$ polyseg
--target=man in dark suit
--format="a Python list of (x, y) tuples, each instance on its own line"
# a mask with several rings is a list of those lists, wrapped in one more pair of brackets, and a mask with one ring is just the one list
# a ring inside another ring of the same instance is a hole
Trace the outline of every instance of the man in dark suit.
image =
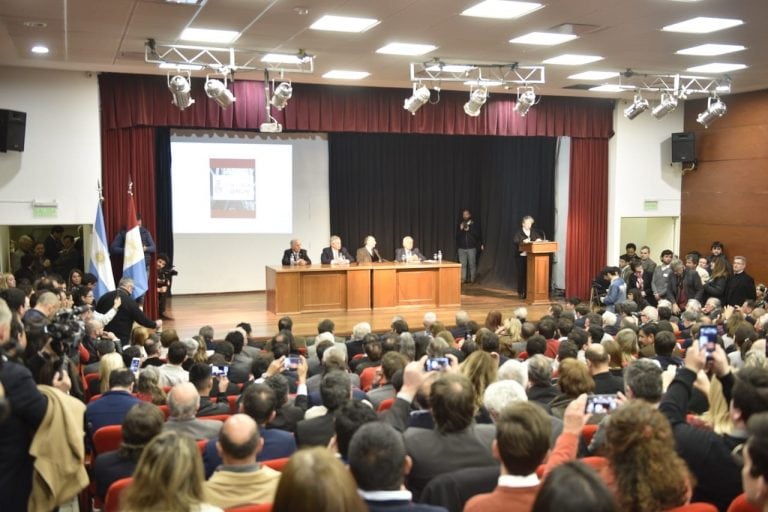
[(372, 422), (362, 425), (353, 436), (349, 446), (348, 455), (350, 469), (357, 483), (360, 494), (371, 512), (435, 512), (446, 511), (442, 507), (413, 503), (411, 492), (403, 489), (403, 480), (409, 469), (406, 458), (406, 451), (402, 436), (389, 425), (379, 422)]
[(384, 261), (376, 248), (376, 239), (370, 235), (365, 238), (363, 247), (357, 249), (356, 256), (356, 261), (361, 264)]
[(321, 264), (328, 264), (342, 260), (349, 262), (355, 261), (348, 251), (346, 247), (342, 246), (342, 242), (340, 237), (334, 235), (330, 239), (330, 246), (323, 249), (321, 255)]
[(132, 293), (134, 286), (133, 280), (128, 278), (122, 278), (119, 283), (117, 290), (109, 292), (100, 297), (95, 309), (100, 313), (107, 313), (114, 305), (116, 296), (121, 297), (121, 303), (116, 315), (103, 329), (114, 334), (118, 337), (123, 345), (128, 345), (134, 322), (151, 329), (159, 329), (163, 325), (161, 320), (151, 321), (144, 313), (132, 297)]
[(403, 262), (414, 262), (423, 261), (425, 258), (418, 248), (414, 248), (414, 241), (412, 237), (407, 236), (402, 239), (402, 247), (395, 250), (395, 260)]
[(703, 303), (704, 291), (700, 276), (695, 270), (686, 268), (682, 261), (676, 260), (671, 263), (672, 271), (668, 278), (667, 294), (663, 297), (671, 301), (673, 314), (677, 314), (681, 311), (685, 310), (688, 300), (695, 299)]
[(307, 265), (311, 264), (311, 259), (309, 258), (306, 250), (301, 248), (301, 239), (292, 239), (290, 242), (290, 248), (285, 250), (282, 259), (282, 265)]
[(604, 346), (599, 343), (592, 343), (585, 351), (585, 358), (591, 374), (595, 383), (594, 394), (615, 394), (619, 392), (624, 392), (624, 383), (623, 379), (614, 375), (610, 371), (610, 357)]
[(112, 425), (121, 425), (128, 411), (141, 400), (132, 395), (135, 379), (133, 373), (127, 369), (118, 369), (111, 372), (109, 378), (109, 391), (103, 394), (99, 399), (88, 404), (85, 415), (88, 438), (92, 438), (94, 433), (101, 427)]
[(52, 227), (50, 232), (44, 241), (44, 250), (45, 258), (53, 262), (57, 260), (63, 247), (62, 239), (64, 231), (63, 227), (59, 225)]
[(726, 304), (728, 305), (741, 307), (746, 300), (756, 300), (756, 289), (754, 279), (745, 272), (746, 264), (746, 258), (742, 256), (736, 256), (733, 260), (733, 273), (728, 280), (726, 291)]
[(352, 389), (349, 375), (341, 371), (331, 371), (323, 377), (320, 387), (322, 402), (328, 411), (325, 415), (310, 419), (302, 420), (297, 424), (296, 435), (297, 444), (301, 448), (312, 446), (327, 446), (334, 434), (334, 417), (336, 413), (351, 397)]
[[(652, 284), (653, 274), (649, 272), (645, 272), (641, 260), (633, 260), (630, 264), (632, 271), (628, 278), (627, 285), (627, 289), (636, 289), (640, 290), (642, 298), (652, 305), (656, 305), (656, 299), (654, 295)], [(666, 286), (666, 281), (663, 285)]]

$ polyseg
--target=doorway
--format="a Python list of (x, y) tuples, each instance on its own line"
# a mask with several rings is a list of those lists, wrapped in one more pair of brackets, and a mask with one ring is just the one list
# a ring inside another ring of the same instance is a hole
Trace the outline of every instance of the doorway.
[(623, 217), (621, 221), (620, 236), (620, 254), (624, 254), (626, 245), (631, 242), (636, 244), (638, 252), (643, 245), (650, 246), (651, 258), (658, 263), (661, 251), (670, 249), (677, 255), (679, 251), (679, 217)]

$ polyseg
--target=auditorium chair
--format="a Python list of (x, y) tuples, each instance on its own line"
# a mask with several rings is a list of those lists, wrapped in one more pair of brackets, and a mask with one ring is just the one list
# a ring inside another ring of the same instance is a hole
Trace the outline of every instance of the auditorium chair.
[(219, 414), (221, 415), (216, 415), (204, 416), (198, 417), (198, 419), (205, 420), (217, 420), (223, 422), (230, 418), (231, 414)]
[(272, 503), (264, 503), (266, 504), (250, 505), (240, 506), (226, 509), (225, 512), (271, 512), (272, 508)]
[(209, 440), (207, 439), (204, 439), (196, 441), (197, 446), (200, 454), (203, 455), (205, 451), (205, 449)]
[(91, 382), (99, 380), (99, 373), (92, 373), (90, 374), (85, 374), (84, 378), (85, 382), (84, 392), (87, 399), (91, 399), (90, 386)]
[(281, 458), (262, 461), (260, 463), (274, 470), (278, 471), (282, 471), (285, 466), (289, 461), (289, 457), (284, 457), (286, 458)]
[(93, 395), (88, 399), (88, 403), (94, 402), (102, 397), (102, 396), (101, 392), (100, 394)]
[(747, 501), (744, 493), (742, 493), (733, 500), (726, 512), (760, 512), (760, 509), (751, 504)]
[(598, 428), (598, 424), (587, 424), (582, 427), (582, 437), (586, 445), (589, 446)]
[(387, 410), (391, 408), (394, 402), (395, 398), (389, 398), (384, 400), (380, 403), (378, 407), (377, 412), (382, 412)]
[(239, 397), (239, 395), (229, 395), (231, 396), (227, 396), (227, 398), (229, 405), (230, 413), (233, 414), (237, 413), (237, 401)]
[(122, 431), (120, 425), (110, 425), (99, 428), (93, 435), (93, 443), (94, 451), (96, 455), (102, 454), (119, 449), (122, 439)]
[(365, 358), (365, 354), (361, 353), (359, 354), (357, 354), (352, 357), (352, 361), (358, 360), (363, 358), (364, 356)]
[(376, 371), (382, 367), (378, 366), (376, 367), (372, 367), (366, 368), (361, 372), (360, 377), (360, 386), (363, 391), (366, 392), (370, 391), (374, 380), (376, 375)]
[(164, 420), (166, 420), (167, 421), (170, 416), (170, 412), (169, 407), (168, 405), (159, 405), (158, 408), (160, 409), (164, 416)]
[(671, 509), (669, 509), (665, 512), (717, 512), (718, 508), (709, 503), (699, 502), (695, 503), (692, 503)]
[(127, 487), (131, 485), (133, 479), (132, 476), (115, 481), (109, 488), (104, 503), (104, 512), (119, 512), (120, 508), (119, 504), (121, 495)]

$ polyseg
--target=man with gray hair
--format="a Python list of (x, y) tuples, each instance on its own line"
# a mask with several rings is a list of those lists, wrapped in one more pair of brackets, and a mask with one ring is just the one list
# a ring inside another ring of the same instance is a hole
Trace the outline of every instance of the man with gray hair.
[(528, 374), (528, 386), (527, 393), (529, 401), (534, 402), (544, 407), (547, 412), (551, 411), (548, 404), (559, 394), (557, 387), (552, 384), (552, 377), (553, 369), (552, 360), (541, 354), (537, 354), (527, 360)]
[(114, 333), (120, 340), (123, 346), (128, 345), (130, 341), (130, 337), (134, 322), (150, 329), (160, 329), (162, 326), (162, 320), (153, 321), (146, 316), (132, 297), (134, 286), (133, 280), (128, 278), (122, 278), (119, 282), (117, 290), (108, 292), (100, 297), (95, 308), (98, 312), (104, 314), (114, 307), (115, 300), (118, 296), (121, 300), (120, 305), (113, 319), (105, 326), (105, 330)]
[(754, 279), (745, 272), (747, 261), (744, 256), (735, 256), (733, 259), (733, 273), (728, 279), (725, 296), (725, 304), (736, 307), (742, 307), (746, 300), (756, 300), (756, 288)]
[(421, 253), (419, 249), (414, 247), (414, 239), (410, 236), (405, 236), (402, 241), (402, 247), (395, 250), (395, 261), (402, 262), (419, 262), (424, 260), (425, 258)]
[(302, 244), (300, 239), (297, 238), (290, 241), (290, 248), (285, 250), (282, 259), (282, 265), (286, 266), (291, 265), (307, 265), (311, 264), (311, 259), (309, 258), (306, 250), (302, 248)]
[(348, 249), (342, 245), (342, 239), (338, 236), (335, 235), (330, 237), (330, 246), (323, 249), (321, 255), (321, 264), (330, 264), (336, 262), (352, 262), (355, 260), (348, 251)]
[(519, 383), (524, 389), (528, 389), (528, 366), (523, 362), (513, 359), (509, 359), (500, 366), (497, 373), (497, 378), (499, 381), (506, 380), (513, 380)]
[[(493, 422), (497, 422), (503, 410), (512, 403), (522, 401), (529, 401), (524, 388), (515, 381), (511, 380), (493, 382), (486, 389), (483, 396), (483, 404), (486, 407)], [(558, 437), (562, 432), (563, 422), (554, 416), (548, 415), (551, 422), (552, 430), (550, 441), (553, 446)]]
[(347, 359), (350, 360), (355, 356), (359, 354), (364, 354), (364, 350), (363, 341), (366, 335), (371, 333), (371, 325), (367, 322), (360, 322), (353, 327), (351, 340), (346, 343), (347, 355)]
[(173, 387), (168, 395), (168, 404), (170, 415), (164, 426), (165, 431), (171, 430), (188, 434), (196, 440), (208, 439), (218, 435), (223, 423), (217, 420), (197, 419), (195, 416), (199, 408), (200, 396), (194, 385), (189, 382), (184, 382)]
[(703, 313), (713, 320), (716, 320), (722, 311), (722, 303), (719, 298), (713, 297), (709, 297), (702, 308), (702, 313)]
[(464, 310), (459, 310), (455, 315), (455, 321), (456, 325), (455, 328), (451, 329), (451, 333), (454, 338), (463, 338), (466, 334), (466, 326), (470, 319), (468, 312)]

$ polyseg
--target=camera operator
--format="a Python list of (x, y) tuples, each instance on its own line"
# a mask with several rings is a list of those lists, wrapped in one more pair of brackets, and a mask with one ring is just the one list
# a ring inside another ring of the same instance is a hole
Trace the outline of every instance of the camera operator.
[[(17, 329), (17, 338), (11, 338), (12, 315), (5, 302), (0, 299), (0, 343), (2, 350), (0, 356), (0, 379), (5, 395), (0, 408), (0, 465), (0, 496), (2, 496), (2, 510), (10, 512), (26, 511), (32, 487), (33, 465), (34, 460), (29, 453), (31, 443), (37, 429), (46, 413), (47, 399), (38, 389), (30, 371), (14, 358), (25, 349), (25, 339), (22, 329)], [(53, 386), (67, 394), (71, 385), (68, 374), (56, 374), (53, 379)]]
[(174, 276), (178, 275), (178, 271), (172, 266), (168, 267), (169, 259), (165, 253), (159, 253), (156, 261), (157, 271), (157, 281), (159, 312), (160, 319), (171, 320), (174, 319), (165, 315), (167, 298), (169, 297), (172, 284), (172, 280)]
[(162, 320), (153, 321), (149, 319), (139, 307), (135, 300), (131, 296), (134, 286), (133, 280), (128, 278), (122, 278), (119, 283), (117, 290), (109, 292), (100, 297), (96, 306), (96, 310), (101, 313), (106, 313), (115, 304), (115, 298), (119, 296), (121, 299), (121, 303), (115, 316), (110, 323), (105, 326), (105, 330), (113, 333), (121, 340), (121, 347), (130, 344), (130, 336), (134, 322), (151, 329), (161, 329), (162, 325)]

